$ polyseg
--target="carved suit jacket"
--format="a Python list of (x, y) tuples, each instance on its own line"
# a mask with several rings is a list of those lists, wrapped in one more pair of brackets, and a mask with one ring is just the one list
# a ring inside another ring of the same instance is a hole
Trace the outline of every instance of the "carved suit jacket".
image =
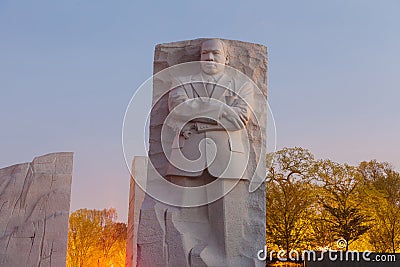
[(211, 91), (207, 90), (207, 84), (200, 73), (180, 80), (177, 85), (169, 93), (168, 103), (170, 112), (168, 125), (175, 128), (175, 134), (166, 175), (191, 177), (200, 176), (206, 168), (211, 175), (218, 178), (250, 179), (246, 171), (249, 155), (249, 143), (247, 135), (246, 126), (249, 120), (254, 96), (254, 88), (249, 82), (240, 80), (227, 74), (223, 74)]

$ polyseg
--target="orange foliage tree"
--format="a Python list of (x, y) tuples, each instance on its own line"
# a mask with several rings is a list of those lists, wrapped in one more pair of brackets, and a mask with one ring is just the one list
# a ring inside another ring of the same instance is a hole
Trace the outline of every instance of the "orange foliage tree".
[(115, 267), (124, 266), (125, 260), (125, 251), (127, 228), (126, 223), (117, 222), (117, 213), (115, 209), (111, 208), (112, 209), (96, 210), (81, 209), (71, 213), (69, 221), (68, 243), (66, 267), (82, 267), (91, 266), (95, 267), (106, 266), (111, 266)]

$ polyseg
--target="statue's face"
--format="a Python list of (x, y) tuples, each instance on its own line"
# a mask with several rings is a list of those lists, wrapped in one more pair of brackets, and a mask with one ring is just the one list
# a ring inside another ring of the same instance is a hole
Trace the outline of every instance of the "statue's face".
[[(209, 75), (214, 75), (220, 73), (224, 70), (224, 65), (227, 64), (227, 56), (224, 50), (223, 44), (220, 40), (212, 39), (213, 40), (208, 40), (202, 43), (201, 50), (201, 62), (202, 60), (201, 67), (203, 72)], [(218, 62), (220, 64), (214, 64)]]

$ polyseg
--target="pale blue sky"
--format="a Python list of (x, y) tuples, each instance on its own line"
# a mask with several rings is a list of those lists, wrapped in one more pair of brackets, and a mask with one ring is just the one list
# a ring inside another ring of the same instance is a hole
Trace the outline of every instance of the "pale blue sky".
[(318, 1), (195, 1), (40, 1), (22, 1), (0, 0), (0, 86), (1, 94), (0, 117), (0, 167), (31, 160), (35, 156), (58, 151), (75, 151), (75, 159), (71, 209), (116, 207), (122, 220), (126, 220), (128, 200), (129, 174), (124, 161), (121, 144), (122, 121), (126, 107), (136, 88), (152, 74), (153, 48), (159, 43), (204, 37), (220, 37), (264, 44), (269, 48), (269, 101), (275, 117), (277, 127), (278, 149), (287, 146), (301, 146), (309, 149), (318, 157), (356, 164), (360, 161), (374, 159), (391, 162), (399, 171), (400, 100), (400, 2), (395, 0), (377, 1)]

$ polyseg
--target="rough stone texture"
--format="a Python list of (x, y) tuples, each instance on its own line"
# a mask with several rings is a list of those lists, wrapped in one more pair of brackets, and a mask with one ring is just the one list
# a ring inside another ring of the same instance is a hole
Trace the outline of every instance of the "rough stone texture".
[(135, 183), (135, 178), (142, 177), (146, 177), (147, 175), (146, 171), (147, 167), (147, 157), (140, 157), (138, 156), (133, 159), (131, 175), (130, 180), (130, 190), (129, 203), (127, 236), (126, 255), (126, 266), (137, 266), (137, 239), (139, 220), (140, 209), (142, 205), (145, 195), (144, 191)]
[(36, 158), (30, 163), (24, 163), (0, 169), (0, 266), (4, 267), (31, 266), (65, 266), (66, 256), (71, 185), (73, 157), (73, 153), (65, 152), (49, 154)]
[[(261, 91), (265, 98), (267, 97), (267, 48), (262, 45), (238, 41), (221, 39), (226, 45), (229, 55), (229, 66), (230, 66), (240, 71), (252, 79)], [(163, 84), (162, 81), (154, 80), (153, 101), (153, 107), (150, 118), (149, 153), (149, 158), (154, 166), (160, 174), (165, 175), (168, 162), (163, 152), (160, 140), (161, 138), (161, 129), (168, 114), (168, 94), (166, 94), (170, 88), (170, 84)], [(164, 69), (177, 64), (199, 60), (200, 50), (201, 43), (206, 39), (202, 38), (198, 39), (157, 45), (155, 49), (154, 62), (154, 75)], [(262, 143), (267, 144), (258, 134), (258, 126), (263, 127), (262, 131), (266, 132), (266, 124), (256, 125), (252, 122), (247, 127), (251, 147), (250, 152), (249, 167), (254, 169), (260, 157), (259, 149)], [(266, 122), (267, 111), (265, 106), (265, 110), (258, 110), (261, 122)], [(252, 174), (255, 170), (249, 170)], [(169, 145), (168, 141), (164, 143)], [(158, 102), (155, 101), (160, 98)]]
[[(265, 247), (265, 184), (261, 185), (254, 193), (248, 193), (249, 181), (240, 181), (238, 185), (227, 195), (222, 199), (215, 202), (206, 209), (198, 208), (199, 218), (191, 218), (194, 212), (188, 212), (189, 217), (185, 217), (185, 208), (176, 208), (160, 203), (146, 195), (140, 213), (137, 244), (133, 243), (133, 247), (137, 246), (137, 265), (134, 265), (134, 258), (129, 266), (261, 266), (265, 264), (256, 260), (257, 251)], [(267, 97), (267, 55), (265, 46), (238, 41), (223, 40), (228, 48), (230, 59), (230, 66), (242, 72), (252, 79), (262, 92), (263, 97)], [(153, 108), (150, 119), (149, 152), (149, 159), (160, 174), (165, 175), (168, 162), (162, 150), (160, 139), (162, 126), (168, 113), (167, 98), (166, 93), (170, 86), (154, 79), (153, 102)], [(155, 50), (154, 67), (154, 74), (173, 65), (186, 62), (199, 60), (200, 46), (204, 39), (191, 40), (157, 45)], [(257, 111), (261, 118), (261, 125), (256, 125), (252, 122), (246, 127), (250, 141), (250, 158), (248, 167), (254, 171), (259, 159), (264, 162), (265, 154), (260, 153), (260, 146), (267, 143), (259, 134), (260, 130), (266, 132), (266, 126), (267, 106)], [(197, 246), (186, 255), (187, 248), (192, 246), (192, 241), (197, 238), (205, 242), (203, 249)], [(207, 236), (212, 240), (217, 240), (213, 234), (219, 235), (222, 244), (207, 244)], [(232, 258), (229, 263), (221, 261), (216, 257), (222, 253)], [(216, 226), (221, 219), (220, 229), (209, 229), (211, 220)], [(129, 216), (135, 220), (135, 212), (130, 211)], [(191, 228), (197, 228), (196, 233), (192, 233)], [(217, 251), (220, 247), (224, 248), (225, 252)], [(243, 200), (238, 204), (237, 199)], [(132, 190), (138, 192), (137, 188)], [(204, 217), (206, 222), (202, 223)]]

